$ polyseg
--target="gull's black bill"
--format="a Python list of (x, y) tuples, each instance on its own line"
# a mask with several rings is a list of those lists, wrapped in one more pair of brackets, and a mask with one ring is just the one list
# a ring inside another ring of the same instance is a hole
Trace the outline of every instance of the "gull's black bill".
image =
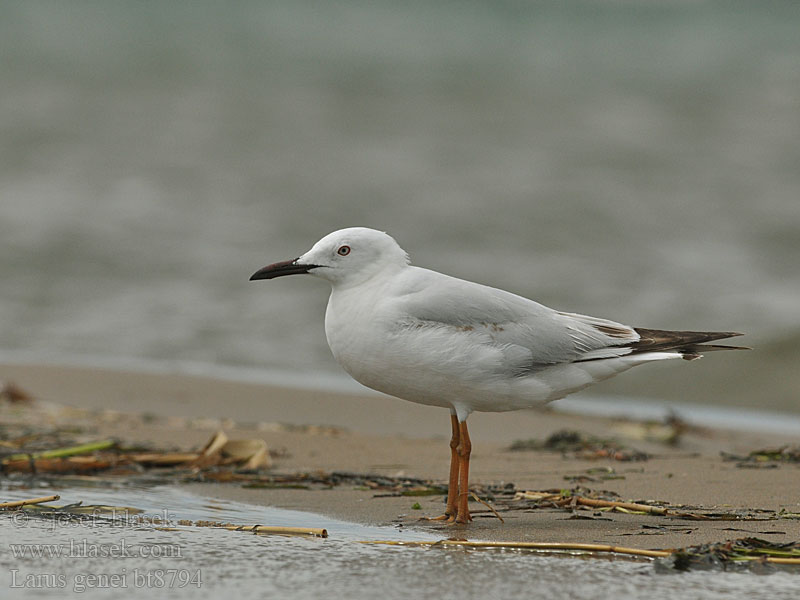
[(303, 274), (308, 273), (310, 269), (316, 268), (318, 265), (301, 264), (297, 262), (298, 258), (292, 260), (284, 261), (271, 264), (259, 270), (250, 277), (250, 280), (257, 280), (270, 279), (282, 276), (297, 274)]

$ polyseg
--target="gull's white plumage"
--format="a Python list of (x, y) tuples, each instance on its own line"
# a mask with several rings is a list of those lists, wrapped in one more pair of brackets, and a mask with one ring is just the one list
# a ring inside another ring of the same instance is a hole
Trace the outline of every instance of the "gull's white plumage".
[[(351, 376), (366, 386), (410, 401), (455, 409), (461, 421), (472, 411), (504, 411), (536, 406), (557, 399), (640, 364), (683, 356), (678, 350), (631, 353), (630, 344), (639, 341), (640, 335), (631, 327), (608, 320), (553, 310), (536, 302), (511, 293), (410, 265), (407, 255), (389, 234), (356, 226), (330, 233), (292, 263), (299, 265), (314, 265), (307, 272), (330, 281), (332, 288), (325, 319), (326, 336), (334, 357)], [(344, 245), (351, 250), (345, 257), (336, 252)]]
[[(329, 233), (299, 258), (270, 265), (253, 274), (252, 280), (306, 272), (330, 281), (332, 288), (325, 319), (326, 339), (335, 358), (352, 377), (368, 387), (412, 402), (448, 408), (454, 416), (450, 482), (446, 515), (463, 523), (470, 520), (467, 504), (468, 470), (470, 444), (465, 421), (472, 411), (507, 411), (537, 406), (562, 397), (644, 363), (674, 358), (697, 358), (700, 351), (727, 348), (702, 343), (740, 334), (713, 332), (683, 332), (637, 329), (615, 322), (577, 314), (560, 312), (518, 295), (410, 265), (407, 255), (389, 235), (375, 230), (357, 227)], [(457, 509), (454, 488), (460, 489)]]

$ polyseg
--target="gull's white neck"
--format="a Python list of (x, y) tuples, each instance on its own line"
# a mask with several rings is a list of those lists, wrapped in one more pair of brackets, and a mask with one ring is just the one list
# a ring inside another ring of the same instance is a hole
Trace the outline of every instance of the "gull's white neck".
[[(345, 280), (333, 282), (325, 317), (325, 330), (328, 343), (335, 358), (354, 378), (368, 385), (360, 376), (360, 366), (365, 357), (373, 355), (379, 349), (370, 347), (383, 341), (384, 336), (379, 333), (390, 327), (396, 320), (392, 289), (397, 280), (409, 266), (405, 265), (391, 265), (365, 279), (354, 281)], [(363, 335), (369, 331), (374, 335)]]

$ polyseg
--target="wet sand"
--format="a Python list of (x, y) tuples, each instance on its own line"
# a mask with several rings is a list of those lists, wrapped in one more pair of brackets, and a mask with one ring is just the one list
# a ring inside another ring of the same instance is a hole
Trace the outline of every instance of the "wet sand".
[[(277, 455), (272, 469), (278, 472), (346, 471), (445, 480), (449, 463), (449, 421), (448, 412), (377, 395), (355, 396), (218, 380), (196, 376), (143, 374), (99, 369), (26, 365), (0, 365), (0, 381), (12, 381), (33, 395), (55, 420), (91, 416), (98, 436), (185, 450), (199, 447), (220, 427), (232, 438), (262, 438)], [(641, 440), (625, 440), (624, 424), (614, 419), (578, 416), (549, 411), (520, 411), (500, 414), (473, 413), (469, 421), (473, 447), (470, 480), (476, 484), (513, 482), (518, 489), (536, 490), (575, 487), (566, 477), (580, 475), (594, 479), (580, 482), (584, 487), (615, 491), (624, 500), (656, 500), (723, 510), (762, 509), (800, 513), (800, 471), (796, 465), (782, 464), (776, 468), (741, 468), (720, 458), (720, 451), (743, 454), (755, 449), (799, 442), (791, 436), (697, 428), (686, 433), (677, 447)], [(311, 512), (367, 524), (423, 527), (450, 537), (493, 540), (601, 543), (644, 548), (668, 548), (752, 536), (779, 542), (800, 540), (800, 521), (788, 519), (757, 521), (688, 521), (649, 515), (579, 512), (594, 519), (571, 519), (567, 511), (544, 510), (503, 512), (504, 524), (492, 517), (478, 516), (470, 526), (450, 526), (421, 522), (418, 518), (442, 513), (443, 497), (375, 497), (375, 492), (343, 486), (328, 490), (276, 489), (246, 489), (232, 484), (191, 484), (191, 491), (208, 496)], [(566, 458), (555, 452), (509, 452), (508, 445), (516, 439), (543, 438), (565, 427), (604, 437), (614, 437), (654, 456), (644, 463)], [(586, 471), (608, 466), (625, 479), (600, 480), (597, 474)], [(25, 408), (4, 406), (4, 414), (24, 415)], [(474, 511), (484, 508), (475, 502)]]

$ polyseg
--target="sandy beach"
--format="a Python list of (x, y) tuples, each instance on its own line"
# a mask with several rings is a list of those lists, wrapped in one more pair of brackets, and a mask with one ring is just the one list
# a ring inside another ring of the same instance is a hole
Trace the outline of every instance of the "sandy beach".
[[(262, 438), (274, 454), (272, 470), (279, 473), (344, 471), (445, 481), (449, 463), (447, 412), (378, 395), (357, 396), (218, 380), (198, 376), (142, 374), (102, 369), (32, 365), (0, 365), (0, 381), (13, 382), (35, 398), (35, 409), (2, 403), (3, 419), (25, 420), (27, 412), (58, 422), (84, 423), (88, 436), (183, 450), (200, 448), (220, 428), (231, 438)], [(577, 485), (616, 492), (622, 500), (653, 500), (723, 511), (764, 509), (800, 513), (798, 466), (784, 463), (774, 468), (743, 468), (721, 458), (720, 451), (742, 455), (756, 449), (798, 443), (790, 436), (689, 427), (677, 446), (626, 437), (638, 429), (621, 420), (565, 414), (553, 411), (521, 411), (501, 414), (473, 414), (469, 422), (473, 444), (471, 481), (477, 486), (512, 482), (518, 490), (561, 489)], [(343, 486), (330, 489), (246, 489), (237, 484), (189, 484), (190, 492), (206, 496), (316, 513), (360, 523), (424, 528), (458, 538), (481, 540), (586, 542), (649, 548), (671, 548), (749, 536), (780, 542), (800, 539), (800, 520), (685, 521), (663, 516), (584, 511), (578, 519), (559, 509), (503, 512), (505, 523), (483, 512), (468, 526), (447, 526), (418, 520), (442, 513), (443, 497), (377, 497), (373, 490)], [(508, 451), (514, 440), (542, 439), (563, 428), (616, 439), (652, 456), (644, 462), (573, 458), (553, 451)], [(598, 476), (603, 468), (614, 477)]]

